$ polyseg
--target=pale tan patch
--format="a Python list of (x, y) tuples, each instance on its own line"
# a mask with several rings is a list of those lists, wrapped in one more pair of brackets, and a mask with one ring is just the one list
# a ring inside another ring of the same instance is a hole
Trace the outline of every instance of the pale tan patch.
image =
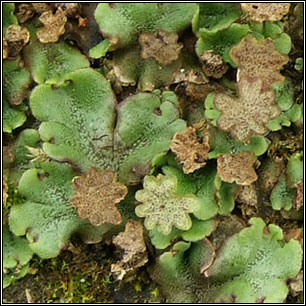
[(241, 3), (241, 8), (244, 12), (248, 14), (251, 20), (258, 22), (269, 21), (278, 21), (282, 19), (286, 14), (288, 14), (290, 7), (290, 3)]
[(154, 58), (161, 64), (166, 65), (171, 63), (175, 60), (177, 60), (183, 47), (183, 44), (177, 42), (178, 38), (177, 34), (173, 32), (168, 32), (163, 30), (159, 30), (157, 34), (145, 32), (140, 35), (139, 40), (140, 44), (142, 48), (141, 54), (142, 58), (146, 59), (150, 58)]
[(239, 69), (238, 72), (239, 80), (246, 77), (251, 78), (260, 78), (263, 82), (262, 86), (263, 90), (270, 90), (271, 85), (275, 83), (280, 83), (284, 81), (285, 77), (279, 73), (284, 65), (288, 63), (289, 59), (288, 56), (284, 55), (277, 51), (274, 41), (270, 38), (259, 41), (255, 39), (252, 35), (248, 35), (242, 39), (239, 44), (231, 49), (231, 55), (233, 59), (237, 64)]
[(253, 166), (256, 161), (256, 156), (250, 152), (246, 151), (235, 154), (228, 154), (220, 155), (217, 160), (217, 170), (218, 174), (222, 180), (222, 181), (230, 183), (236, 182), (239, 185), (249, 185), (257, 180), (257, 175), (253, 167)]
[(51, 11), (47, 11), (43, 13), (42, 14), (39, 19), (44, 25), (44, 27), (38, 31), (37, 32), (37, 36), (40, 42), (44, 43), (48, 43), (57, 42), (60, 36), (65, 33), (65, 26), (67, 19), (66, 15), (65, 14), (61, 8), (59, 8), (54, 15)]
[(203, 65), (202, 67), (205, 74), (207, 76), (215, 78), (220, 78), (227, 72), (228, 68), (227, 64), (223, 60), (222, 56), (216, 53), (212, 50), (207, 50), (209, 51), (205, 51), (200, 57), (200, 60)]
[(210, 149), (209, 140), (209, 136), (205, 135), (202, 137), (198, 137), (196, 131), (195, 127), (189, 127), (185, 132), (177, 133), (174, 136), (170, 148), (176, 155), (178, 159), (183, 165), (183, 169), (184, 173), (188, 174), (193, 172), (196, 170), (205, 166), (208, 155)]
[(116, 274), (117, 274), (117, 278), (121, 280), (127, 273), (136, 269), (144, 265), (148, 260), (146, 249), (146, 246), (143, 235), (143, 228), (142, 223), (134, 220), (128, 220), (127, 225), (126, 223), (125, 231), (120, 233), (113, 239), (113, 243), (125, 251), (124, 252), (123, 257), (121, 261), (111, 266), (111, 271)]
[(122, 217), (116, 205), (118, 203), (125, 198), (128, 191), (126, 186), (116, 181), (116, 174), (111, 171), (100, 171), (92, 167), (87, 174), (73, 178), (73, 186), (76, 193), (70, 199), (71, 204), (78, 209), (79, 216), (84, 219), (88, 219), (95, 226), (99, 226), (106, 223), (114, 224), (116, 225), (122, 223)]

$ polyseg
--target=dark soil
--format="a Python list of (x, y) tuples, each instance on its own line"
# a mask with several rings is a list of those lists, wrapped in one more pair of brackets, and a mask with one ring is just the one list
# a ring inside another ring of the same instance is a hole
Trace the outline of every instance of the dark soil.
[(34, 257), (30, 266), (30, 273), (26, 276), (10, 286), (3, 291), (3, 302), (6, 303), (161, 303), (165, 301), (159, 294), (157, 287), (150, 279), (145, 267), (132, 276), (132, 280), (127, 283), (121, 283), (115, 279), (110, 270), (111, 264), (117, 260), (114, 256), (115, 253), (113, 248), (103, 243), (92, 245), (84, 245), (75, 242), (69, 246), (70, 250), (64, 250), (57, 258), (44, 260)]

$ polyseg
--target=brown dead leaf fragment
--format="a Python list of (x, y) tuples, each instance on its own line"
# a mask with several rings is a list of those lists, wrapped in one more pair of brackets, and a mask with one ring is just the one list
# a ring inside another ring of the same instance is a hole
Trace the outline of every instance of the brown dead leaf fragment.
[(118, 246), (125, 250), (126, 254), (125, 253), (125, 258), (129, 258), (134, 254), (139, 253), (143, 253), (146, 251), (146, 247), (145, 242), (143, 236), (143, 228), (142, 223), (134, 220), (128, 220), (125, 227), (125, 231), (120, 233), (113, 239), (113, 243)]
[(290, 294), (295, 297), (296, 296), (302, 294), (303, 294), (304, 286), (304, 274), (302, 269), (295, 278), (289, 281), (289, 284)]
[(3, 203), (6, 203), (8, 196), (8, 188), (7, 183), (3, 181)]
[(239, 204), (238, 206), (241, 211), (243, 217), (248, 219), (257, 215), (258, 213), (258, 198), (256, 189), (254, 184), (250, 184), (252, 185), (244, 186), (239, 185), (235, 196), (235, 201)]
[(252, 185), (244, 186), (239, 186), (235, 196), (235, 200), (239, 203), (248, 205), (249, 206), (257, 207), (258, 196), (257, 195), (256, 189), (254, 184), (250, 184)]
[(291, 228), (285, 233), (284, 237), (286, 242), (288, 242), (292, 239), (294, 239), (298, 241), (302, 244), (303, 242), (303, 230), (300, 228)]
[(203, 84), (208, 84), (209, 82), (209, 80), (205, 75), (200, 69), (195, 70), (195, 69), (181, 69), (175, 73), (173, 83), (182, 83), (180, 82), (196, 84), (198, 85)]
[(200, 57), (200, 61), (201, 61), (203, 65), (202, 67), (205, 74), (206, 75), (210, 77), (216, 78), (220, 78), (227, 72), (228, 68), (227, 64), (223, 61), (222, 56), (216, 53), (212, 50), (208, 50), (203, 53)]
[(205, 100), (209, 93), (213, 92), (214, 88), (212, 84), (210, 83), (206, 84), (202, 84), (188, 83), (186, 87), (186, 96), (192, 101), (201, 101)]
[(218, 120), (217, 124), (219, 129), (230, 132), (233, 137), (240, 141), (247, 143), (254, 134), (260, 134), (262, 135), (268, 132), (266, 125), (270, 120), (279, 116), (281, 112), (276, 102), (275, 92), (271, 90), (267, 91), (262, 91), (262, 87), (263, 81), (260, 79), (247, 80), (243, 79), (238, 82), (238, 97), (234, 97), (221, 93), (216, 94), (215, 101), (214, 101), (216, 108), (221, 111), (221, 115)]
[[(4, 170), (11, 168), (15, 160), (15, 158), (12, 145), (6, 145), (8, 146), (3, 146), (2, 150), (3, 156), (3, 161), (2, 165)], [(4, 174), (5, 176), (5, 173)]]
[(214, 86), (200, 69), (195, 71), (194, 69), (188, 70), (182, 69), (174, 74), (174, 79), (173, 83), (181, 83), (185, 88), (185, 93), (191, 101), (204, 101), (207, 95), (215, 90)]
[(235, 154), (228, 154), (220, 155), (217, 160), (217, 171), (222, 181), (230, 183), (236, 182), (239, 185), (249, 185), (257, 180), (257, 175), (253, 167), (253, 166), (256, 161), (256, 156), (250, 152), (246, 151)]
[(31, 4), (33, 7), (36, 13), (42, 14), (42, 13), (46, 12), (51, 11), (51, 7), (47, 4), (49, 3), (31, 3)]
[(3, 59), (7, 59), (9, 55), (9, 48), (6, 40), (5, 39), (4, 37), (3, 39)]
[(76, 192), (70, 199), (71, 204), (77, 208), (79, 216), (84, 219), (88, 219), (95, 226), (99, 226), (105, 223), (115, 224), (119, 224), (123, 221), (121, 215), (116, 205), (118, 203), (124, 199), (127, 193), (127, 187), (121, 183), (116, 182), (116, 174), (111, 171), (100, 171), (92, 167), (87, 174), (73, 178), (73, 186)]
[(286, 78), (279, 73), (282, 68), (289, 60), (288, 56), (284, 55), (277, 51), (274, 41), (269, 38), (264, 40), (258, 41), (251, 35), (244, 37), (239, 44), (231, 49), (231, 55), (233, 59), (237, 64), (239, 69), (238, 74), (239, 80), (245, 77), (254, 78), (260, 78), (263, 82), (263, 90), (269, 90), (272, 84), (277, 83), (282, 83)]
[(57, 42), (60, 36), (65, 33), (65, 26), (67, 19), (66, 15), (62, 9), (60, 8), (59, 7), (54, 15), (52, 11), (47, 11), (42, 14), (39, 19), (44, 25), (44, 27), (38, 31), (37, 32), (37, 36), (40, 42), (44, 43), (48, 43)]
[(303, 206), (303, 181), (301, 181), (297, 186), (297, 191), (295, 203), (295, 208), (296, 210), (300, 210)]
[(113, 264), (111, 268), (112, 272), (118, 274), (118, 279), (122, 279), (127, 272), (132, 271), (144, 265), (148, 260), (146, 249), (146, 245), (143, 236), (143, 228), (142, 223), (134, 220), (128, 220), (127, 225), (126, 223), (125, 231), (120, 233), (113, 239), (113, 243), (125, 251), (122, 259), (119, 263)]
[(43, 150), (39, 148), (35, 148), (28, 146), (25, 145), (24, 147), (29, 151), (29, 154), (26, 155), (31, 158), (31, 161), (32, 163), (36, 161), (43, 162), (50, 160), (50, 159)]
[(205, 246), (206, 251), (203, 255), (201, 259), (200, 273), (205, 275), (205, 271), (211, 266), (215, 259), (216, 255), (215, 248), (214, 246), (209, 239), (205, 238), (202, 241), (202, 242)]
[(290, 7), (290, 3), (241, 3), (241, 8), (244, 12), (248, 14), (251, 20), (258, 22), (269, 21), (278, 21), (282, 19), (286, 14), (288, 14)]
[(57, 8), (61, 8), (65, 13), (67, 17), (78, 18), (80, 13), (80, 4), (78, 3), (54, 3), (54, 6)]
[(23, 23), (32, 18), (34, 14), (34, 7), (29, 3), (21, 3), (17, 8), (16, 16), (18, 20), (19, 23)]
[(285, 169), (285, 164), (283, 160), (277, 160), (277, 161), (271, 158), (269, 158), (264, 160), (260, 168), (259, 169), (259, 174), (258, 185), (261, 191), (262, 192), (267, 193), (271, 193), (272, 190), (275, 186), (279, 180), (280, 175), (282, 174)]
[(10, 57), (16, 57), (20, 52), (24, 46), (28, 43), (30, 38), (30, 34), (27, 28), (19, 26), (20, 25), (12, 25), (7, 28), (7, 31), (5, 37), (6, 42), (9, 54), (7, 55)]
[(168, 32), (163, 30), (159, 30), (157, 34), (145, 32), (140, 35), (139, 40), (140, 44), (142, 48), (141, 54), (142, 58), (146, 59), (150, 58), (154, 58), (161, 64), (166, 65), (171, 63), (179, 57), (182, 47), (183, 49), (183, 44), (177, 42), (178, 38), (177, 34), (172, 32)]
[(210, 149), (209, 143), (209, 139), (208, 135), (204, 135), (204, 137), (198, 137), (196, 131), (195, 127), (188, 127), (187, 131), (180, 133), (176, 133), (173, 138), (170, 148), (176, 155), (178, 159), (183, 165), (183, 169), (184, 173), (189, 174), (202, 167), (205, 166), (208, 157), (208, 153)]

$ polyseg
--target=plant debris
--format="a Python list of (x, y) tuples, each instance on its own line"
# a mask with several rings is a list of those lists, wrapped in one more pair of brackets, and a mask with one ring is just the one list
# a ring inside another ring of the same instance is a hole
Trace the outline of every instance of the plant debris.
[(256, 159), (255, 155), (251, 152), (245, 151), (246, 152), (241, 152), (237, 154), (230, 154), (220, 155), (217, 160), (218, 166), (217, 165), (218, 174), (224, 182), (230, 183), (235, 182), (239, 185), (249, 185), (257, 180), (257, 175), (253, 167), (254, 163), (255, 163)]
[(255, 185), (253, 184), (249, 184), (251, 185), (240, 185), (237, 191), (235, 199), (238, 203), (245, 204), (249, 206), (257, 207), (258, 202), (258, 198)]
[(67, 19), (65, 12), (60, 8), (59, 7), (54, 15), (52, 11), (47, 11), (43, 13), (42, 14), (39, 19), (44, 25), (45, 26), (41, 29), (37, 31), (37, 36), (40, 42), (43, 43), (48, 43), (57, 42), (60, 36), (65, 33), (65, 26)]
[(46, 12), (51, 11), (51, 8), (48, 3), (31, 3), (31, 4), (33, 7), (35, 11), (36, 12), (40, 14), (42, 14)]
[(180, 133), (176, 133), (173, 138), (170, 148), (176, 155), (178, 159), (183, 165), (183, 170), (185, 174), (191, 173), (200, 168), (205, 166), (208, 157), (208, 153), (210, 149), (209, 140), (209, 136), (205, 135), (202, 137), (198, 136), (194, 127), (188, 127), (187, 131)]
[(160, 29), (156, 35), (152, 33), (144, 32), (139, 37), (139, 41), (142, 48), (141, 54), (142, 58), (147, 59), (152, 57), (156, 59), (160, 64), (166, 65), (171, 63), (179, 57), (182, 47), (183, 49), (183, 44), (177, 42), (178, 38), (177, 34), (173, 32), (168, 32)]
[(143, 235), (143, 227), (141, 222), (133, 220), (128, 220), (126, 224), (125, 231), (120, 233), (113, 239), (113, 243), (125, 251), (124, 252), (122, 260), (118, 263), (111, 265), (111, 271), (117, 275), (117, 279), (122, 280), (125, 275), (130, 272), (144, 265), (148, 260), (146, 250), (146, 246)]
[(11, 57), (13, 58), (17, 56), (25, 45), (29, 42), (30, 37), (30, 33), (26, 27), (22, 27), (18, 25), (12, 25), (7, 28), (7, 29), (5, 37), (4, 49), (6, 54), (8, 51), (8, 56), (7, 56), (3, 58)]
[(2, 196), (3, 200), (3, 204), (5, 204), (7, 200), (8, 196), (8, 186), (6, 182), (4, 180), (3, 183), (3, 192), (2, 190), (3, 194)]
[(24, 23), (33, 17), (33, 16), (35, 12), (33, 5), (29, 3), (21, 3), (18, 7), (16, 14), (16, 16), (18, 20), (19, 23)]
[(100, 171), (92, 167), (89, 172), (84, 175), (73, 178), (73, 185), (76, 192), (70, 199), (71, 204), (77, 208), (79, 216), (84, 219), (88, 219), (95, 227), (106, 223), (115, 224), (119, 224), (123, 221), (121, 215), (116, 205), (118, 203), (124, 199), (127, 193), (127, 188), (122, 183), (116, 182), (116, 174), (111, 171)]
[(80, 16), (80, 4), (78, 3), (56, 3), (53, 5), (57, 8), (61, 8), (66, 15), (68, 17), (75, 18), (79, 18)]
[(9, 49), (8, 44), (5, 38), (3, 38), (3, 59), (7, 59), (9, 55)]
[(304, 287), (304, 275), (303, 271), (300, 271), (296, 277), (289, 282), (289, 287), (290, 291), (293, 296), (296, 296), (303, 293)]

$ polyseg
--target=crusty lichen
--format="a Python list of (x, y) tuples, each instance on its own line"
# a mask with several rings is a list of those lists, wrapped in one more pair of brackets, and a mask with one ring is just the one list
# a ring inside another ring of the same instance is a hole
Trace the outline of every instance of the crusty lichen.
[(146, 59), (150, 58), (154, 58), (161, 64), (166, 65), (171, 63), (175, 60), (177, 60), (183, 47), (183, 44), (177, 42), (178, 38), (177, 34), (173, 32), (168, 32), (164, 30), (159, 30), (155, 36), (153, 33), (146, 32), (142, 33), (139, 37), (139, 41), (142, 48), (141, 54), (142, 58)]
[(127, 187), (122, 184), (123, 183), (116, 182), (116, 176), (114, 172), (110, 171), (100, 171), (92, 167), (89, 172), (82, 176), (76, 177), (73, 179), (73, 183), (76, 194), (71, 197), (70, 200), (71, 204), (78, 209), (78, 213), (81, 218), (88, 219), (95, 227), (106, 223), (115, 224), (119, 224), (123, 221), (121, 215), (116, 205), (118, 203), (124, 199), (127, 193)]
[(241, 3), (241, 7), (244, 12), (247, 13), (250, 19), (257, 22), (270, 21), (278, 21), (282, 19), (286, 14), (288, 14), (290, 7), (290, 3)]
[(137, 191), (135, 195), (137, 201), (142, 202), (135, 208), (136, 215), (140, 217), (145, 217), (144, 225), (149, 230), (156, 228), (160, 232), (165, 235), (169, 234), (174, 226), (182, 230), (187, 230), (191, 228), (192, 222), (189, 213), (197, 211), (200, 207), (200, 203), (198, 198), (192, 194), (183, 195), (183, 196), (177, 194), (177, 180), (176, 176), (165, 176), (160, 174), (156, 177), (152, 176), (146, 176), (143, 185), (144, 189)]
[(189, 127), (185, 132), (177, 133), (174, 135), (170, 149), (175, 153), (178, 159), (183, 165), (183, 169), (184, 173), (189, 174), (202, 167), (205, 166), (208, 157), (208, 153), (210, 149), (209, 140), (209, 136), (205, 134), (203, 138), (198, 136), (194, 127)]
[(220, 155), (217, 160), (218, 164), (217, 168), (218, 174), (224, 182), (232, 183), (235, 182), (239, 185), (249, 185), (257, 180), (257, 175), (253, 167), (256, 160), (256, 158), (254, 154), (248, 151), (244, 151), (237, 154), (230, 154)]
[(262, 90), (264, 81), (258, 78), (253, 80), (245, 79), (239, 81), (238, 86), (238, 94), (237, 98), (221, 93), (217, 93), (214, 102), (216, 107), (222, 112), (217, 122), (218, 128), (224, 131), (229, 131), (233, 137), (240, 141), (247, 143), (254, 134), (261, 134), (262, 135), (268, 132), (267, 123), (272, 119), (280, 115), (280, 110), (276, 102), (275, 92), (271, 90), (267, 91)]

